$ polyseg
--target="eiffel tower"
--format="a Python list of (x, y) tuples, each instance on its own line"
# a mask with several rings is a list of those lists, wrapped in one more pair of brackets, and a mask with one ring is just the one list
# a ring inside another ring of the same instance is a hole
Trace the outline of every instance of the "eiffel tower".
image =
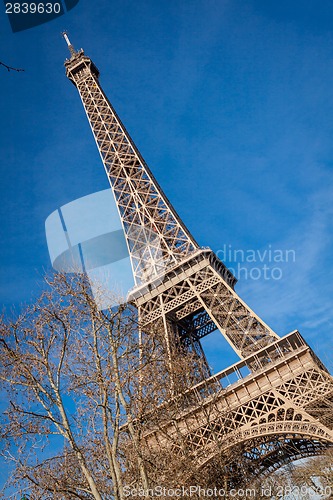
[[(137, 308), (142, 329), (159, 322), (163, 328), (166, 344), (171, 350), (174, 343), (179, 342), (200, 359), (204, 367), (197, 384), (188, 392), (201, 400), (175, 422), (166, 423), (164, 431), (170, 434), (181, 433), (191, 451), (195, 454), (198, 467), (204, 466), (231, 450), (241, 453), (251, 477), (268, 473), (295, 459), (318, 454), (333, 444), (333, 378), (299, 333), (295, 331), (281, 338), (240, 298), (235, 290), (236, 278), (208, 247), (200, 248), (164, 194), (100, 86), (98, 69), (83, 50), (76, 51), (64, 33), (71, 57), (65, 61), (66, 75), (78, 90), (116, 201), (130, 256), (135, 283), (129, 299)], [(217, 374), (211, 375), (200, 340), (218, 328), (241, 360)], [(160, 447), (159, 430), (147, 433), (147, 444)], [(230, 461), (228, 466), (231, 476), (237, 477), (237, 463)], [(210, 404), (211, 419), (208, 423), (203, 414), (203, 406)]]

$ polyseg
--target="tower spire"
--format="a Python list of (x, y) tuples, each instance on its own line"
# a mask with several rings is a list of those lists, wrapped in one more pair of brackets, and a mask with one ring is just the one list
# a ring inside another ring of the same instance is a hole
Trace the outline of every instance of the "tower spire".
[(61, 33), (66, 42), (68, 46), (69, 50), (71, 54), (71, 56), (75, 56), (77, 53), (74, 47), (71, 43), (69, 39), (68, 35), (66, 31), (65, 31)]

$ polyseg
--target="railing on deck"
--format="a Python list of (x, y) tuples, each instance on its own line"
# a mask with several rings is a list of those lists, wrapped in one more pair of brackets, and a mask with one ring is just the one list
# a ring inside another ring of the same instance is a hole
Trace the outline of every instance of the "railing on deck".
[[(294, 331), (273, 343), (259, 350), (255, 353), (212, 376), (187, 390), (183, 395), (184, 401), (184, 406), (191, 406), (196, 401), (201, 402), (208, 397), (216, 394), (243, 380), (250, 375), (258, 374), (266, 369), (268, 364), (277, 362), (284, 359), (297, 350), (304, 348), (310, 349), (305, 341), (298, 331)], [(321, 368), (326, 369), (322, 365)]]

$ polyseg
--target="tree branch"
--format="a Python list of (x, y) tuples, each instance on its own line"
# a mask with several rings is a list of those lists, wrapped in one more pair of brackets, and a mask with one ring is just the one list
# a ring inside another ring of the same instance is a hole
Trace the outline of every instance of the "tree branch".
[(4, 63), (0, 61), (0, 65), (5, 67), (7, 70), (7, 71), (24, 72), (25, 70), (20, 68), (16, 68), (9, 66)]

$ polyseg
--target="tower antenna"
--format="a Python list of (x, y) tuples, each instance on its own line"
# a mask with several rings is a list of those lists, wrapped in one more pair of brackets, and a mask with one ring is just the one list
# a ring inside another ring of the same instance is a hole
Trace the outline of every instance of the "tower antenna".
[(71, 56), (75, 56), (77, 53), (74, 48), (74, 47), (71, 43), (69, 39), (68, 34), (65, 30), (64, 32), (63, 30), (62, 35), (66, 42), (68, 46), (69, 50), (71, 54)]

